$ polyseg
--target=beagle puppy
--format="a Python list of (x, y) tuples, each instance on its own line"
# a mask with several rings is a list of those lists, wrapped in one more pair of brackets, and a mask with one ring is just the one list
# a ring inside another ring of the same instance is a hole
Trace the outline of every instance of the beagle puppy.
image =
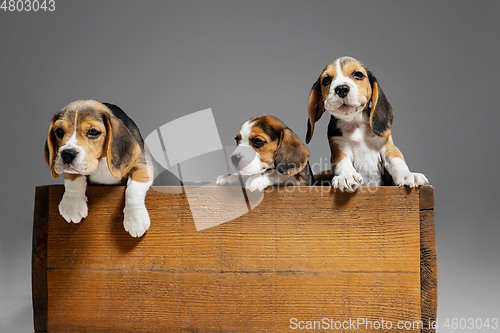
[(237, 146), (231, 157), (232, 166), (238, 173), (217, 178), (217, 185), (237, 184), (239, 180), (239, 175), (248, 176), (245, 183), (245, 188), (250, 191), (262, 190), (271, 185), (312, 185), (312, 174), (308, 163), (309, 151), (296, 134), (280, 120), (274, 116), (264, 115), (254, 117), (245, 122), (235, 138)]
[(428, 183), (427, 177), (420, 173), (411, 173), (400, 150), (394, 145), (391, 135), (391, 129), (393, 118), (392, 108), (373, 74), (359, 61), (350, 57), (342, 57), (327, 65), (311, 89), (308, 107), (308, 128), (305, 143), (309, 143), (313, 135), (315, 124), (326, 110), (331, 114), (328, 129), (328, 138), (331, 150), (332, 186), (343, 191), (355, 192), (362, 184), (368, 186), (391, 185), (417, 187)]
[(55, 179), (64, 172), (64, 181), (65, 191), (59, 206), (59, 212), (67, 222), (78, 223), (88, 215), (86, 191), (87, 182), (99, 184), (127, 184), (125, 195), (124, 222), (124, 228), (134, 237), (141, 237), (150, 226), (150, 219), (145, 204), (145, 196), (152, 183), (154, 175), (152, 163), (144, 151), (144, 143), (138, 128), (134, 122), (117, 106), (92, 100), (79, 100), (69, 104), (53, 116), (45, 147), (45, 159), (51, 171), (52, 178)]

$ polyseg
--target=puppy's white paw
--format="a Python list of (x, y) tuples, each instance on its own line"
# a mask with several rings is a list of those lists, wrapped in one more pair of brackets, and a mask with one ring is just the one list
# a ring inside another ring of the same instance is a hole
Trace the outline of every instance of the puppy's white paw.
[(401, 176), (395, 179), (395, 184), (398, 186), (408, 186), (412, 188), (414, 187), (418, 187), (429, 183), (428, 180), (423, 174), (419, 173), (410, 173), (403, 176)]
[(148, 229), (150, 225), (150, 218), (147, 210), (145, 206), (126, 206), (123, 211), (124, 213), (124, 229), (133, 237), (141, 237)]
[(238, 175), (235, 175), (232, 174), (228, 175), (223, 175), (218, 177), (216, 181), (216, 185), (222, 186), (224, 185), (228, 185), (237, 183), (239, 179)]
[(59, 205), (59, 211), (61, 216), (69, 223), (73, 222), (78, 223), (84, 218), (88, 216), (87, 197), (85, 196), (70, 196), (65, 193)]
[(267, 187), (271, 185), (269, 181), (266, 177), (264, 177), (261, 175), (256, 175), (248, 178), (245, 184), (245, 188), (250, 191), (253, 192), (259, 190), (257, 191), (262, 191)]
[(363, 182), (362, 176), (358, 172), (352, 171), (354, 172), (346, 172), (334, 177), (332, 180), (332, 186), (341, 190), (341, 191), (354, 192), (360, 187)]

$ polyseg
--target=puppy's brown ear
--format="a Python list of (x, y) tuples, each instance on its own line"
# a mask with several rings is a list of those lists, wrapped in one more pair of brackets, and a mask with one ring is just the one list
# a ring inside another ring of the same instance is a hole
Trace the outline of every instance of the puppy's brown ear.
[(310, 93), (308, 107), (308, 117), (309, 115), (308, 124), (306, 138), (306, 143), (309, 143), (312, 137), (314, 130), (315, 124), (321, 117), (325, 110), (323, 100), (321, 88), (321, 74), (320, 76), (313, 86)]
[(122, 178), (130, 171), (141, 154), (141, 149), (136, 139), (135, 139), (130, 131), (121, 120), (112, 115), (104, 115), (107, 133), (106, 134), (106, 138), (105, 145), (108, 168), (113, 176), (118, 179)]
[(54, 123), (57, 118), (57, 115), (54, 115), (51, 122), (48, 133), (48, 137), (45, 144), (45, 160), (51, 172), (51, 177), (54, 179), (58, 178), (59, 174), (56, 172), (54, 167), (58, 149), (58, 145), (53, 128)]
[(393, 117), (393, 113), (392, 108), (385, 95), (379, 85), (374, 75), (368, 70), (368, 75), (372, 89), (371, 105), (371, 109), (369, 119), (369, 123), (372, 130), (376, 135), (381, 136), (386, 136), (390, 133), (390, 129), (392, 125)]
[(309, 152), (307, 148), (293, 131), (286, 127), (281, 133), (280, 140), (274, 161), (274, 165), (278, 172), (284, 175), (291, 176), (296, 174), (301, 171), (305, 167), (309, 157)]

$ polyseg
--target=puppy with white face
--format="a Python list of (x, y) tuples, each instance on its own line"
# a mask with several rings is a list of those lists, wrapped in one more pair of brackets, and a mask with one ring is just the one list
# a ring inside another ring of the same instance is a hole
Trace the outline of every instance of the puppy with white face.
[[(244, 123), (235, 138), (237, 146), (231, 157), (233, 168), (242, 175), (248, 177), (245, 183), (245, 188), (250, 191), (262, 190), (271, 185), (312, 185), (312, 174), (308, 164), (309, 151), (294, 132), (276, 117), (266, 115), (253, 117)], [(220, 176), (217, 180), (217, 185), (237, 184), (239, 180), (238, 174)]]
[(154, 174), (152, 163), (147, 157), (144, 151), (144, 143), (138, 128), (134, 122), (118, 107), (114, 105), (90, 100), (81, 100), (71, 103), (53, 116), (45, 147), (45, 159), (51, 171), (52, 178), (56, 179), (60, 174), (64, 174), (65, 191), (59, 206), (59, 212), (67, 222), (78, 223), (88, 215), (86, 191), (87, 182), (99, 184), (120, 184), (127, 183), (125, 198), (124, 219), (124, 228), (134, 237), (141, 237), (150, 226), (150, 219), (145, 204), (145, 196), (152, 183)]
[(379, 85), (374, 75), (359, 61), (350, 57), (341, 57), (328, 65), (314, 84), (310, 93), (308, 108), (308, 129), (305, 143), (309, 143), (313, 135), (315, 124), (326, 110), (331, 114), (328, 129), (328, 137), (331, 150), (331, 163), (333, 176), (332, 186), (341, 190), (355, 192), (362, 184), (368, 186), (391, 185), (417, 187), (428, 183), (427, 179), (423, 174), (410, 172), (402, 154), (392, 141), (391, 130), (393, 118), (392, 108)]

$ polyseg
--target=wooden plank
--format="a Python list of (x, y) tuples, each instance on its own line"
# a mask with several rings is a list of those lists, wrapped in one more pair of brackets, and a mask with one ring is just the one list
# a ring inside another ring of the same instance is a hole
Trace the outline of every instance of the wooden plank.
[(422, 321), (424, 325), (422, 332), (435, 332), (431, 325), (437, 320), (437, 256), (434, 219), (434, 198), (432, 186), (426, 186), (421, 188), (420, 193), (420, 215), (421, 259), (421, 299)]
[[(122, 229), (123, 187), (89, 187), (89, 216), (79, 224), (66, 224), (58, 212), (57, 203), (62, 193), (62, 187), (51, 191), (50, 224), (50, 238), (49, 267), (87, 267), (107, 268), (110, 264), (115, 266), (142, 269), (151, 263), (173, 269), (212, 269), (216, 267), (223, 269), (306, 269), (321, 270), (325, 268), (323, 260), (325, 255), (338, 267), (345, 264), (346, 257), (352, 270), (364, 270), (370, 265), (382, 269), (386, 266), (406, 271), (415, 268), (411, 251), (418, 251), (420, 244), (418, 233), (418, 191), (407, 193), (404, 189), (382, 188), (378, 191), (357, 196), (341, 193), (326, 196), (320, 192), (290, 193), (267, 192), (264, 201), (255, 209), (240, 218), (213, 228), (197, 232), (184, 194), (173, 193), (169, 194), (153, 191), (148, 195), (147, 203), (152, 221), (152, 225), (146, 236), (139, 239), (132, 238)], [(221, 188), (204, 187), (199, 189), (208, 196), (214, 196)], [(311, 256), (308, 249), (311, 245), (325, 253), (320, 257)], [(368, 244), (373, 244), (378, 251), (366, 251)], [(229, 262), (227, 258), (237, 258), (236, 262)], [(380, 232), (386, 232), (386, 237), (380, 237)], [(85, 246), (80, 245), (84, 239)]]
[[(346, 320), (346, 316), (353, 318), (366, 318), (372, 321), (388, 318), (392, 320), (406, 320), (415, 316), (420, 310), (419, 303), (414, 300), (420, 291), (411, 273), (407, 279), (392, 273), (352, 274), (333, 273), (317, 274), (312, 272), (304, 274), (281, 272), (230, 272), (222, 274), (215, 272), (187, 272), (151, 271), (71, 270), (63, 269), (57, 271), (49, 270), (49, 287), (51, 291), (50, 330), (78, 332), (82, 331), (153, 332), (176, 332), (195, 331), (224, 332), (261, 331), (278, 332), (289, 331), (291, 317), (303, 320), (320, 320), (325, 317), (340, 321)], [(355, 332), (364, 332), (368, 330), (360, 329)], [(389, 295), (390, 299), (380, 299)]]
[(430, 185), (424, 185), (419, 188), (420, 204), (420, 209), (423, 210), (433, 210), (434, 208), (434, 187)]
[(47, 237), (48, 215), (49, 191), (49, 186), (36, 187), (32, 243), (32, 301), (34, 310), (34, 328), (35, 332), (47, 332), (47, 303), (48, 299), (47, 290)]
[[(341, 320), (358, 318), (396, 320), (421, 320), (420, 204), (418, 188), (412, 190), (394, 187), (369, 188), (355, 195), (328, 192), (303, 186), (293, 192), (268, 190), (259, 206), (237, 219), (203, 231), (196, 231), (186, 195), (167, 187), (154, 189), (148, 194), (147, 203), (152, 222), (151, 228), (142, 239), (133, 239), (122, 228), (124, 187), (88, 187), (87, 194), (89, 201), (89, 216), (79, 224), (68, 224), (59, 215), (57, 207), (64, 187), (52, 186), (49, 193), (48, 282), (48, 332), (65, 331), (174, 331), (187, 330), (198, 331), (287, 330), (292, 315), (307, 321), (325, 317)], [(200, 191), (200, 195), (217, 198), (224, 189), (220, 187), (190, 188)]]

